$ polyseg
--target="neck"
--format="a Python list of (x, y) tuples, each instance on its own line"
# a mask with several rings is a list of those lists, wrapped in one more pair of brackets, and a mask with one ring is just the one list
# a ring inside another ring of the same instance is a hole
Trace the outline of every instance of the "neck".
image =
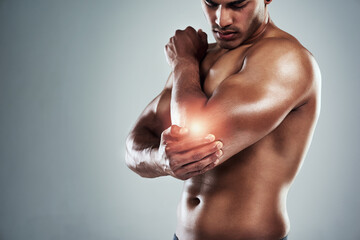
[(266, 15), (263, 22), (261, 24), (258, 28), (248, 39), (244, 41), (242, 45), (250, 44), (254, 42), (258, 39), (259, 39), (262, 34), (266, 31), (267, 27), (271, 21), (268, 13), (266, 10)]

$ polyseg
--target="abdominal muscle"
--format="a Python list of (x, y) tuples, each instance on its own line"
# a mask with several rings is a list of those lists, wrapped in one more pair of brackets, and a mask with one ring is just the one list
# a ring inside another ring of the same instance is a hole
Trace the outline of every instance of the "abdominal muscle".
[(225, 240), (258, 239), (271, 240), (280, 239), (287, 235), (290, 227), (286, 207), (286, 198), (290, 182), (289, 176), (293, 176), (280, 165), (282, 160), (266, 151), (266, 158), (264, 150), (259, 151), (255, 149), (265, 149), (264, 146), (254, 146), (241, 152), (206, 174), (185, 181), (182, 196), (178, 208), (178, 224), (176, 233), (180, 240)]

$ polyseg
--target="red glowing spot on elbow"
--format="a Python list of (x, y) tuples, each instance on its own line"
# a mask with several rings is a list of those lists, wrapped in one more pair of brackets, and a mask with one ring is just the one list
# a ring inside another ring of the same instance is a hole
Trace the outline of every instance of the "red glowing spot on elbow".
[(206, 134), (205, 130), (206, 128), (202, 122), (198, 121), (194, 121), (190, 124), (189, 128), (191, 136), (192, 135), (198, 136), (202, 136)]

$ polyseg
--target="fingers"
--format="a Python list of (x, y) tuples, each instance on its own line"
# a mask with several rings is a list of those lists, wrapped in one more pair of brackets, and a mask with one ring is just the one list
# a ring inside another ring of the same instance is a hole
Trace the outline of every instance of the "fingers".
[(178, 29), (178, 30), (175, 31), (175, 36), (178, 35), (185, 34), (183, 33), (193, 35), (195, 36), (197, 33), (195, 29), (193, 27), (189, 26), (183, 30)]
[(190, 178), (194, 176), (202, 174), (212, 169), (218, 165), (219, 163), (219, 159), (222, 155), (223, 154), (222, 150), (218, 150), (218, 151), (197, 162), (191, 163), (184, 166), (174, 171), (173, 170), (175, 177), (176, 177), (180, 179), (185, 180)]
[(215, 136), (211, 134), (210, 134), (205, 137), (199, 138), (186, 138), (181, 141), (170, 143), (168, 143), (167, 148), (168, 151), (171, 152), (175, 153), (187, 151), (202, 146), (206, 144), (212, 143), (215, 139)]
[(194, 138), (187, 136), (189, 133), (189, 129), (175, 125), (173, 125), (163, 131), (161, 138), (161, 143), (159, 149), (162, 149), (163, 158), (168, 169), (168, 173), (173, 176), (180, 179), (187, 179), (193, 176), (201, 174), (211, 169), (217, 165), (219, 159), (223, 154), (222, 150), (223, 144), (221, 141), (215, 141), (215, 136), (211, 134), (200, 138)]
[(198, 34), (200, 38), (203, 43), (207, 43), (207, 34), (206, 33), (201, 30), (203, 29), (199, 29), (198, 32)]
[(178, 35), (185, 33), (189, 34), (195, 37), (196, 35), (205, 42), (207, 42), (207, 34), (201, 30), (200, 28), (197, 32), (193, 27), (189, 26), (183, 30), (179, 30), (179, 29), (175, 31), (175, 36)]
[(184, 30), (190, 32), (192, 34), (196, 34), (196, 31), (193, 27), (189, 26)]
[(179, 137), (184, 136), (188, 133), (188, 129), (184, 127), (181, 127), (176, 125), (172, 125), (171, 127), (171, 131), (170, 131), (172, 136), (175, 137)]
[(175, 125), (171, 125), (169, 128), (165, 129), (162, 133), (162, 137), (163, 141), (168, 142), (169, 140), (169, 142), (173, 141), (177, 141), (184, 137), (188, 134), (188, 129), (186, 128)]
[[(209, 156), (216, 157), (212, 160), (216, 161), (218, 156), (219, 158), (222, 154), (222, 150), (223, 145), (220, 141), (216, 141), (216, 142), (211, 143), (184, 153), (171, 153), (167, 152), (168, 156), (172, 159), (171, 163), (171, 167), (173, 171), (185, 167), (185, 171), (188, 168), (184, 166), (201, 161), (204, 159), (208, 158)], [(200, 169), (195, 169), (198, 170)]]
[(218, 163), (214, 162), (215, 163), (212, 163), (207, 166), (203, 169), (201, 170), (188, 173), (184, 176), (184, 180), (191, 178), (198, 175), (204, 174), (205, 172), (209, 171), (215, 167), (216, 167)]

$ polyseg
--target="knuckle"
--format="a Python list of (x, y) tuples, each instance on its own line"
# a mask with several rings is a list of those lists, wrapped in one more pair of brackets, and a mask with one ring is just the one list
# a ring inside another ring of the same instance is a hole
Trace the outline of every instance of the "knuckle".
[(192, 31), (191, 32), (195, 31), (195, 29), (193, 27), (189, 26), (185, 29), (188, 31)]

